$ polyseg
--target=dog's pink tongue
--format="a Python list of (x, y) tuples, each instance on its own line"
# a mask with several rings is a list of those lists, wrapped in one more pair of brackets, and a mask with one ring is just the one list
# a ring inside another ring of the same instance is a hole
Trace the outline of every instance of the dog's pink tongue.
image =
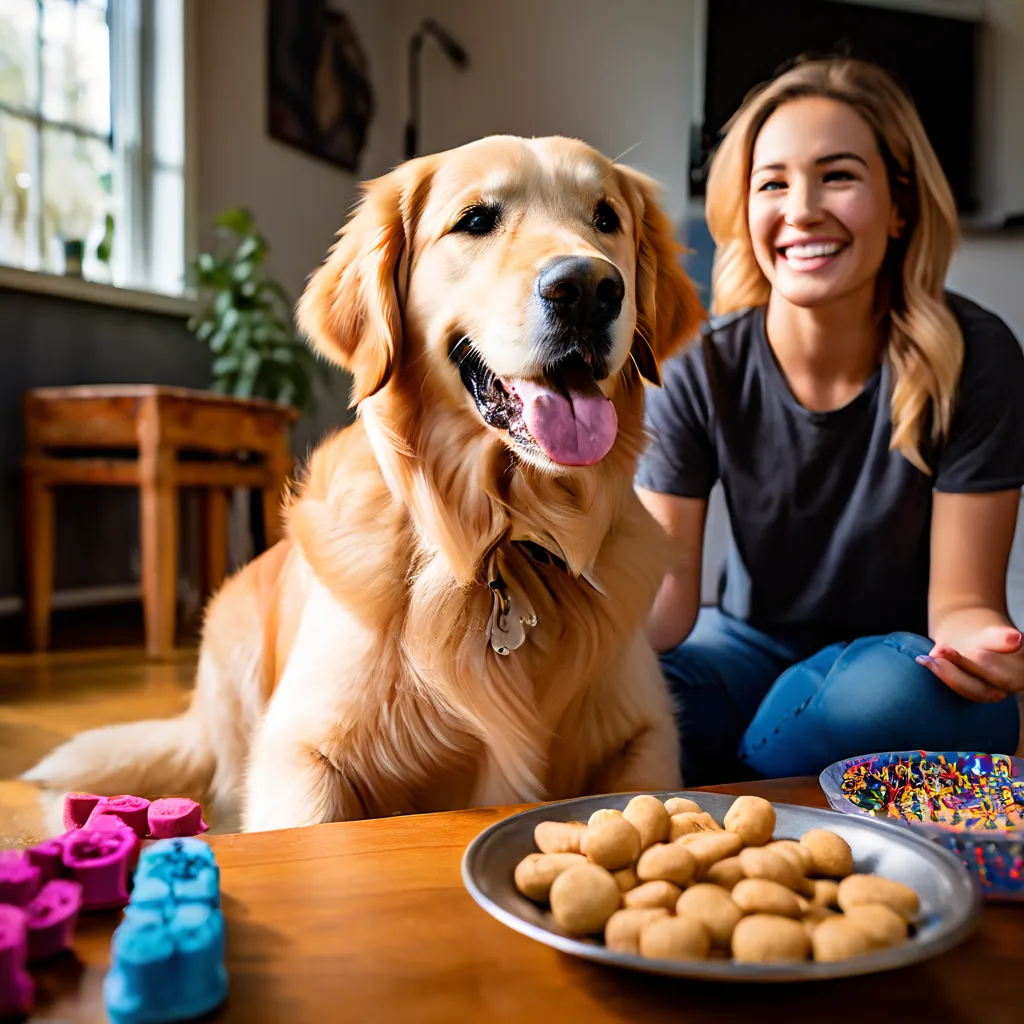
[(591, 465), (601, 460), (611, 449), (617, 435), (617, 417), (613, 403), (601, 392), (596, 382), (588, 372), (573, 374), (564, 381), (564, 391), (544, 382), (520, 379), (509, 382), (523, 403), (524, 419), (532, 437), (550, 459), (562, 465), (575, 466)]

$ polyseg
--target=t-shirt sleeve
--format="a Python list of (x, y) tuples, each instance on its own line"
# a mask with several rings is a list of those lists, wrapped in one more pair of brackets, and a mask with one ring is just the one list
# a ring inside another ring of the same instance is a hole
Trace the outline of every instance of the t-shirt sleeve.
[(710, 397), (704, 360), (705, 340), (670, 360), (662, 368), (662, 387), (646, 387), (646, 408), (645, 417), (649, 443), (639, 462), (635, 483), (640, 488), (681, 497), (707, 498), (718, 476), (717, 458), (712, 438)]
[(949, 437), (940, 455), (934, 486), (939, 491), (957, 493), (977, 493), (1012, 489), (1024, 486), (1024, 352), (1010, 328), (999, 318), (975, 306), (961, 318), (965, 344), (964, 361)]

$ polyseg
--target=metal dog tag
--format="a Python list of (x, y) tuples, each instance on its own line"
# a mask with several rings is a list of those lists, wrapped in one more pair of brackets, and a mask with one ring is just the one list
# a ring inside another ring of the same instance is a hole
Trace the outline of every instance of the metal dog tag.
[(492, 591), (493, 605), (488, 627), (488, 636), (492, 649), (499, 655), (506, 656), (513, 650), (517, 649), (525, 642), (526, 632), (524, 622), (515, 612), (511, 596), (507, 592), (503, 580), (499, 578), (488, 582)]

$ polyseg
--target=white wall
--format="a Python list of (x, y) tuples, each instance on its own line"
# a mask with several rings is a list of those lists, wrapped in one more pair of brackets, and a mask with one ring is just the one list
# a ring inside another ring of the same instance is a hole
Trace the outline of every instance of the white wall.
[[(211, 218), (229, 206), (249, 206), (270, 247), (269, 269), (296, 299), (309, 273), (319, 265), (348, 213), (359, 178), (377, 173), (384, 166), (380, 155), (381, 125), (388, 121), (393, 107), (393, 69), (385, 58), (387, 23), (392, 4), (373, 0), (348, 0), (342, 5), (350, 15), (368, 53), (379, 113), (372, 123), (363, 162), (366, 174), (354, 175), (270, 138), (267, 132), (267, 0), (200, 0), (196, 5), (196, 114), (199, 126), (193, 134), (197, 148), (197, 209), (200, 245), (211, 243)], [(303, 424), (298, 441), (304, 446), (347, 417), (347, 391), (341, 374), (336, 389), (321, 399), (317, 415)]]
[[(390, 34), (396, 77), (405, 83), (406, 43), (424, 16), (434, 16), (469, 52), (471, 64), (465, 72), (454, 69), (431, 39), (424, 47), (420, 152), (443, 150), (491, 133), (577, 136), (612, 158), (630, 149), (623, 161), (654, 176), (665, 186), (665, 207), (677, 221), (685, 210), (687, 196), (688, 136), (692, 105), (693, 0), (504, 0), (398, 0)], [(406, 113), (404, 84), (399, 97), (399, 115), (391, 133), (399, 146)]]

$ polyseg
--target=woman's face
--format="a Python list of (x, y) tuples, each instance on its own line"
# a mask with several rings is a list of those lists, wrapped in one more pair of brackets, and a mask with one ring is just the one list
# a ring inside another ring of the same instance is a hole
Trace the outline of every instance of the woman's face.
[(891, 193), (887, 173), (872, 129), (850, 106), (832, 99), (809, 97), (785, 102), (766, 120), (754, 143), (748, 202), (748, 224), (755, 256), (774, 293), (800, 307), (817, 307), (873, 288), (891, 238), (898, 237), (901, 224)]

